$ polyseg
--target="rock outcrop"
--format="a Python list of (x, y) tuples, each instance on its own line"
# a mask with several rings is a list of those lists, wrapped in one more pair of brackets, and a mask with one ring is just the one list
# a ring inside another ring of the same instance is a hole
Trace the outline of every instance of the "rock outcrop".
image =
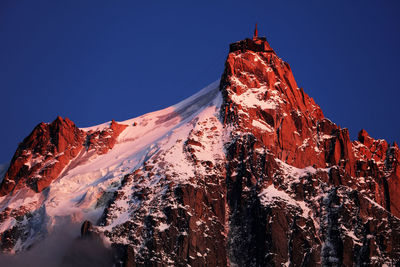
[[(348, 129), (342, 129), (324, 117), (320, 107), (296, 83), (288, 64), (279, 59), (264, 39), (247, 40), (232, 44), (220, 86), (224, 97), (222, 114), (225, 124), (233, 126), (232, 143), (228, 144), (227, 190), (230, 215), (230, 236), (228, 246), (231, 250), (231, 262), (243, 266), (279, 266), (286, 263), (296, 266), (338, 266), (399, 264), (400, 256), (399, 235), (400, 225), (398, 209), (399, 202), (398, 145), (389, 146), (385, 140), (374, 140), (363, 129), (359, 134), (359, 141), (350, 142)], [(248, 45), (257, 42), (258, 46)]]
[(20, 144), (12, 160), (9, 168), (0, 187), (0, 193), (3, 197), (13, 191), (17, 191), (26, 185), (36, 192), (40, 192), (50, 184), (54, 179), (58, 177), (68, 163), (80, 153), (84, 146), (85, 135), (83, 131), (76, 127), (74, 123), (67, 118), (57, 117), (51, 124), (41, 123), (35, 127), (31, 134)]
[[(127, 126), (112, 121), (109, 127), (99, 130), (85, 131), (79, 128), (68, 118), (57, 117), (52, 123), (41, 123), (35, 127), (31, 134), (19, 145), (0, 186), (0, 202), (3, 207), (0, 211), (0, 224), (7, 225), (0, 234), (0, 250), (5, 251), (13, 251), (19, 240), (29, 240), (29, 236), (34, 233), (31, 228), (42, 229), (45, 225), (47, 217), (43, 203), (47, 196), (36, 196), (31, 200), (32, 195), (40, 193), (48, 187), (55, 180), (60, 178), (71, 169), (85, 163), (91, 156), (104, 154), (114, 147), (118, 136)], [(15, 206), (13, 202), (20, 203)]]
[(65, 171), (69, 164), (73, 164), (73, 160), (79, 158), (84, 152), (89, 151), (99, 154), (104, 154), (115, 145), (117, 137), (128, 126), (119, 124), (112, 120), (110, 127), (100, 131), (92, 131), (86, 132), (80, 129), (69, 119), (58, 116), (51, 124), (41, 123), (35, 127), (31, 134), (19, 145), (10, 165), (0, 186), (0, 196), (15, 192), (24, 187), (28, 187), (36, 192), (40, 192), (51, 184), (52, 181), (60, 176)]

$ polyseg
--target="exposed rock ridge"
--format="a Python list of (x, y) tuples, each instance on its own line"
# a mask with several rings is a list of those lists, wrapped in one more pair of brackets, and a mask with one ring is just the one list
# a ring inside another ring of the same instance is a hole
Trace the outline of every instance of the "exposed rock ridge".
[(221, 113), (226, 126), (232, 127), (232, 139), (227, 149), (227, 192), (230, 214), (228, 247), (230, 263), (242, 266), (280, 266), (284, 264), (296, 266), (338, 266), (399, 264), (400, 258), (400, 225), (399, 150), (397, 144), (390, 146), (383, 140), (374, 140), (362, 129), (358, 141), (350, 141), (348, 129), (342, 129), (324, 117), (320, 107), (296, 84), (289, 65), (272, 53), (264, 38), (258, 42), (269, 49), (253, 48), (253, 40), (247, 39), (231, 45), (220, 87), (224, 100)]
[[(119, 135), (128, 125), (119, 124), (112, 120), (110, 126), (100, 130), (85, 131), (79, 128), (69, 119), (58, 116), (52, 123), (41, 123), (37, 125), (29, 136), (20, 143), (0, 186), (0, 196), (15, 195), (22, 190), (31, 190), (35, 193), (40, 193), (45, 189), (56, 179), (60, 177), (71, 169), (83, 163), (94, 154), (100, 155), (106, 153), (113, 148)], [(38, 201), (33, 201), (26, 204), (7, 207), (0, 211), (0, 224), (13, 219), (18, 222), (20, 222), (0, 233), (0, 247), (2, 251), (12, 251), (18, 239), (23, 238), (29, 233), (30, 221), (35, 222), (45, 219), (44, 210)], [(29, 225), (23, 225), (24, 217), (28, 217)]]
[(119, 124), (113, 120), (109, 128), (102, 130), (86, 132), (80, 129), (69, 119), (58, 116), (52, 123), (41, 123), (37, 125), (29, 136), (19, 145), (2, 182), (0, 186), (0, 196), (6, 195), (12, 192), (17, 192), (20, 188), (28, 187), (36, 192), (40, 192), (51, 184), (51, 182), (62, 174), (65, 168), (85, 152), (104, 154), (115, 145), (118, 135), (128, 126)]

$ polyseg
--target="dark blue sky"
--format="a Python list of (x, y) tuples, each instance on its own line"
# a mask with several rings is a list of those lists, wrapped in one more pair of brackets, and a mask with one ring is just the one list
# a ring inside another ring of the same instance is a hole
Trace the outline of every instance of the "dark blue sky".
[(1, 100), (0, 163), (10, 160), (18, 144), (41, 121), (50, 122), (58, 115), (70, 118), (80, 127), (95, 125), (112, 119), (123, 120), (169, 106), (189, 96), (220, 77), (228, 50), (229, 43), (251, 36), (255, 22), (259, 21), (259, 35), (266, 35), (271, 45), (282, 59), (290, 63), (298, 84), (321, 106), (326, 116), (343, 127), (349, 127), (353, 140), (361, 128), (365, 128), (373, 137), (400, 141), (399, 107), (400, 17), (400, 1), (196, 1), (79, 1), (23, 1), (5, 0), (0, 2), (0, 62)]

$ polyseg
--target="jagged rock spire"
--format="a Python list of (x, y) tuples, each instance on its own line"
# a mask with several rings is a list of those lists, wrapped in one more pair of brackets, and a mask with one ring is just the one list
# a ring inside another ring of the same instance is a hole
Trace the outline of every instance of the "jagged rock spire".
[(258, 34), (257, 23), (255, 25), (254, 35), (253, 33), (253, 39), (257, 39), (258, 38)]

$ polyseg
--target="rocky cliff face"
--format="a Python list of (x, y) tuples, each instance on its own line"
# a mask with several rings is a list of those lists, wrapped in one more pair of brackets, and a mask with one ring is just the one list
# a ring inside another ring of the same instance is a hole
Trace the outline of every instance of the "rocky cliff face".
[(373, 140), (363, 129), (359, 134), (359, 140), (351, 143), (347, 129), (342, 129), (324, 117), (321, 110), (303, 90), (297, 87), (289, 66), (280, 59), (270, 50), (236, 49), (229, 54), (221, 84), (221, 90), (224, 96), (223, 115), (225, 123), (233, 126), (231, 142), (227, 146), (227, 190), (230, 215), (230, 238), (227, 243), (231, 250), (231, 262), (243, 266), (261, 266), (287, 264), (294, 266), (315, 265), (333, 266), (374, 265), (392, 264), (399, 261), (399, 242), (398, 183), (399, 179), (398, 170), (399, 149), (397, 145), (389, 146), (385, 140)]
[[(70, 210), (62, 212), (71, 203), (76, 207), (73, 211), (75, 221), (84, 221), (95, 210), (97, 215), (90, 217), (96, 225), (82, 228), (107, 240), (116, 250), (116, 265), (131, 266), (167, 266), (172, 265), (213, 266), (397, 266), (400, 262), (400, 152), (397, 144), (390, 145), (385, 140), (375, 140), (364, 130), (360, 131), (357, 141), (350, 141), (348, 129), (342, 129), (324, 116), (319, 106), (296, 83), (289, 65), (278, 57), (265, 38), (256, 37), (231, 44), (221, 80), (185, 101), (170, 108), (121, 123), (112, 122), (108, 127), (90, 130), (78, 129), (70, 120), (58, 118), (52, 124), (40, 124), (19, 147), (1, 186), (3, 208), (0, 219), (2, 230), (1, 242), (3, 250), (16, 250), (16, 243), (28, 240), (27, 230), (32, 229), (32, 218), (51, 221), (55, 216), (70, 216)], [(35, 197), (26, 205), (16, 205), (21, 190), (30, 190)], [(54, 192), (59, 193), (61, 185), (72, 187), (68, 192), (69, 200), (57, 199)]]
[(70, 164), (77, 164), (73, 161), (81, 159), (80, 155), (87, 151), (91, 151), (91, 153), (104, 154), (115, 145), (116, 139), (121, 132), (126, 128), (126, 125), (120, 125), (113, 120), (109, 128), (101, 131), (92, 131), (86, 132), (76, 127), (74, 123), (67, 118), (64, 119), (59, 116), (51, 124), (39, 123), (32, 132), (19, 146), (12, 160), (9, 168), (0, 186), (0, 196), (3, 196), (27, 186), (36, 192), (40, 192), (51, 184), (52, 181), (61, 175)]
[[(35, 127), (31, 134), (20, 143), (0, 186), (0, 195), (3, 208), (0, 212), (0, 224), (3, 224), (3, 230), (0, 234), (1, 241), (0, 246), (3, 251), (13, 250), (19, 238), (28, 239), (28, 234), (33, 226), (20, 223), (25, 220), (34, 221), (39, 219), (39, 223), (43, 223), (43, 197), (47, 192), (40, 196), (34, 193), (40, 193), (48, 187), (55, 179), (60, 178), (69, 170), (85, 162), (90, 156), (104, 154), (115, 145), (117, 137), (127, 126), (112, 121), (109, 127), (95, 131), (85, 131), (76, 127), (74, 123), (67, 118), (58, 117), (51, 123), (41, 123)], [(32, 194), (36, 196), (31, 198)]]

